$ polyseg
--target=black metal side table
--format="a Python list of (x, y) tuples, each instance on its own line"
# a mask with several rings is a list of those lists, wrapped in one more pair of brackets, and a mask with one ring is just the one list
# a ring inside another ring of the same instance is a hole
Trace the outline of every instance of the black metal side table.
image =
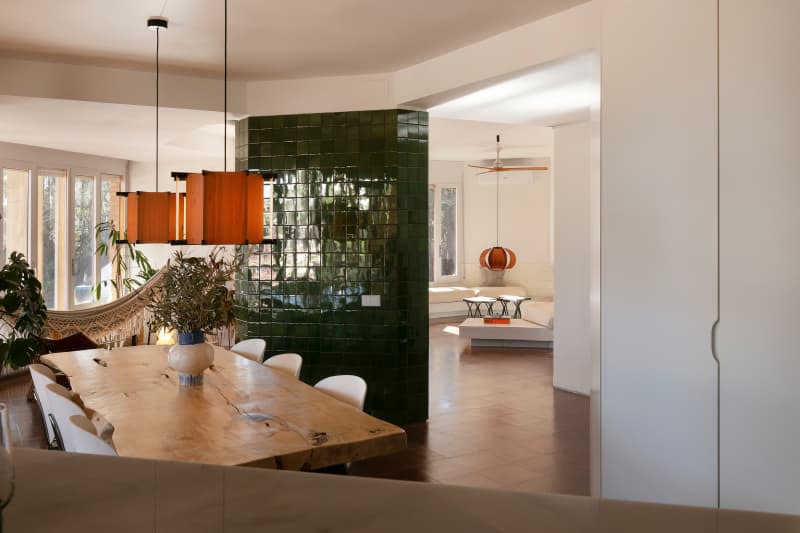
[(475, 297), (471, 297), (463, 298), (463, 300), (467, 305), (469, 318), (477, 318), (482, 317), (480, 306), (485, 305), (487, 315), (492, 315), (492, 308), (497, 299), (490, 297), (477, 296)]
[(521, 318), (520, 304), (524, 301), (532, 300), (530, 297), (525, 297), (509, 295), (502, 295), (497, 297), (497, 301), (501, 302), (502, 306), (502, 315), (509, 315), (508, 309), (508, 305), (513, 302), (514, 305), (514, 312), (512, 318)]

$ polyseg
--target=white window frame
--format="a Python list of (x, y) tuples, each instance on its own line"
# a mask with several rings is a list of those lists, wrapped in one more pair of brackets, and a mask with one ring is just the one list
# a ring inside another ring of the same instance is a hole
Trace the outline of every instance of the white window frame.
[[(85, 304), (75, 304), (75, 290), (73, 278), (75, 237), (74, 232), (74, 188), (76, 176), (92, 177), (94, 181), (94, 197), (92, 229), (92, 237), (95, 249), (97, 244), (94, 240), (94, 228), (101, 215), (101, 195), (103, 178), (121, 177), (121, 190), (127, 190), (127, 175), (101, 169), (60, 164), (39, 164), (35, 162), (8, 158), (0, 158), (0, 168), (11, 168), (29, 171), (28, 190), (28, 211), (29, 215), (27, 232), (28, 236), (27, 242), (28, 248), (24, 252), (31, 266), (38, 273), (38, 257), (34, 252), (38, 247), (40, 214), (37, 210), (37, 184), (40, 171), (65, 171), (66, 175), (67, 240), (66, 244), (70, 257), (58, 259), (65, 261), (66, 279), (59, 280), (66, 291), (66, 310), (90, 308), (100, 304), (93, 299)], [(96, 284), (100, 273), (100, 257), (94, 253), (93, 278)], [(0, 239), (2, 239), (2, 224), (9, 223), (3, 218), (0, 222)], [(2, 198), (2, 180), (0, 180), (0, 198)]]
[[(434, 267), (433, 280), (429, 282), (432, 285), (445, 284), (457, 282), (461, 281), (464, 277), (463, 250), (463, 228), (462, 217), (463, 201), (461, 184), (457, 183), (431, 182), (428, 189), (434, 189), (434, 259), (433, 263)], [(441, 191), (445, 188), (452, 188), (456, 189), (456, 236), (455, 238), (456, 246), (455, 274), (446, 276), (441, 274), (440, 245), (441, 247)]]
[[(4, 158), (0, 160), (0, 201), (2, 203), (3, 194), (2, 169), (6, 168), (18, 170), (28, 171), (27, 198), (29, 216), (31, 210), (34, 205), (33, 190), (32, 184), (36, 170), (36, 166), (24, 161)], [(34, 235), (35, 225), (28, 221), (27, 232), (26, 248), (23, 252), (31, 265), (31, 252), (33, 248), (32, 240)], [(6, 213), (2, 212), (2, 204), (0, 203), (0, 242), (3, 237), (3, 227), (9, 222), (6, 218)]]

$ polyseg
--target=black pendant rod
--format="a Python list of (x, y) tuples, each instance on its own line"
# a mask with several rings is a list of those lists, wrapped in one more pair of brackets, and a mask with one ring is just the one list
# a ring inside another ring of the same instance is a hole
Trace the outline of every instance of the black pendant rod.
[(227, 0), (224, 0), (224, 115), (223, 119), (224, 135), (224, 161), (223, 170), (227, 173), (227, 77), (228, 73), (227, 60), (228, 32), (228, 4)]
[(169, 28), (167, 19), (160, 16), (154, 16), (147, 19), (147, 27), (156, 32), (156, 88), (155, 92), (156, 102), (156, 132), (155, 139), (156, 143), (155, 158), (155, 191), (158, 192), (159, 149), (159, 126), (160, 104), (159, 96), (160, 80), (160, 30)]
[(155, 193), (159, 190), (158, 185), (159, 177), (158, 173), (159, 169), (159, 90), (160, 70), (159, 59), (160, 37), (160, 28), (156, 27), (156, 32), (156, 136), (155, 179)]
[(496, 169), (496, 239), (496, 246), (499, 247), (499, 236), (500, 214), (500, 199), (499, 178), (500, 146), (500, 136), (501, 135), (497, 134), (496, 139), (496, 157), (495, 166), (499, 168)]

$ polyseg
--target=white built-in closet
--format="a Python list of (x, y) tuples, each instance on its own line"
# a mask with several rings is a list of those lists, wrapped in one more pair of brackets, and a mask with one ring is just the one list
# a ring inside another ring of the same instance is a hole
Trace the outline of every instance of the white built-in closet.
[(602, 99), (601, 286), (601, 490), (604, 497), (800, 514), (800, 32), (800, 0), (603, 0)]

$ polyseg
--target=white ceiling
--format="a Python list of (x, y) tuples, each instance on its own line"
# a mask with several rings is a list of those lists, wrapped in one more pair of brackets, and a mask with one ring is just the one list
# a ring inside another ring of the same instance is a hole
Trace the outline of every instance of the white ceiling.
[(527, 73), (488, 86), (428, 109), (432, 117), (514, 124), (526, 123), (548, 126), (580, 121), (589, 119), (589, 107), (599, 96), (599, 89), (593, 81), (593, 74), (595, 57), (587, 54), (573, 57), (541, 66)]
[[(155, 159), (155, 108), (106, 103), (6, 96), (0, 96), (0, 141), (137, 161), (150, 161)], [(222, 158), (224, 138), (221, 112), (161, 108), (159, 123), (160, 158), (177, 160), (219, 153)], [(229, 142), (233, 142), (234, 130), (230, 125), (228, 131)]]
[(552, 129), (531, 124), (507, 124), (436, 118), (431, 118), (429, 129), (429, 160), (462, 161), (494, 161), (496, 153), (496, 135), (501, 134), (501, 158), (506, 161), (514, 159), (526, 159), (542, 157), (548, 157), (552, 155), (553, 136)]
[[(249, 80), (280, 79), (387, 72), (411, 65), (582, 3), (587, 0), (317, 0), (237, 0), (229, 2), (229, 73), (232, 78)], [(223, 0), (0, 0), (0, 52), (18, 57), (43, 57), (60, 61), (146, 68), (152, 68), (155, 45), (154, 33), (145, 28), (147, 18), (156, 14), (169, 18), (169, 29), (161, 34), (161, 61), (166, 69), (221, 76), (223, 56)]]
[[(105, 103), (8, 96), (0, 96), (0, 141), (135, 161), (153, 161), (155, 157), (155, 108)], [(552, 150), (552, 131), (548, 128), (530, 124), (511, 124), (457, 120), (432, 117), (430, 121), (429, 159), (460, 161), (493, 160), (495, 155), (495, 134), (501, 134), (503, 159), (525, 158), (549, 156)], [(182, 160), (222, 153), (223, 133), (220, 112), (161, 108), (159, 124), (160, 158), (164, 160)], [(228, 141), (232, 144), (234, 136), (233, 127), (228, 127)]]
[[(579, 4), (582, 0), (404, 0), (402, 10), (394, 0), (236, 0), (229, 3), (229, 68), (232, 77), (243, 79), (277, 79), (393, 71)], [(164, 70), (219, 75), (222, 63), (222, 0), (0, 0), (0, 54), (60, 61), (153, 69), (155, 35), (145, 27), (147, 16), (163, 14), (170, 20), (170, 29), (161, 33), (161, 62)], [(589, 99), (597, 92), (590, 82), (593, 57), (581, 56), (546, 65), (431, 108), (430, 159), (469, 161), (494, 159), (494, 137), (503, 134), (503, 159), (548, 156), (552, 150), (552, 132), (540, 127), (586, 119)], [(0, 141), (138, 161), (154, 161), (155, 143), (154, 108), (95, 102), (0, 96)], [(161, 157), (165, 160), (180, 160), (222, 152), (223, 136), (220, 112), (162, 108), (160, 118)]]

